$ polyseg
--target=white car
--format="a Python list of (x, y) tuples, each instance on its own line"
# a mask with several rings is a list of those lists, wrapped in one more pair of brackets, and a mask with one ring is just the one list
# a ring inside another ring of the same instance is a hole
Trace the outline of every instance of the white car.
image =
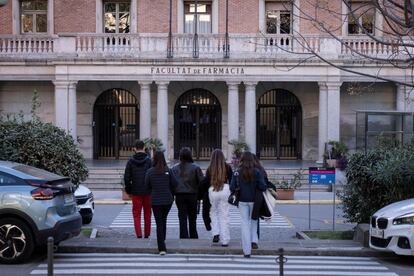
[(385, 207), (376, 212), (371, 218), (370, 225), (370, 247), (378, 250), (394, 252), (399, 255), (414, 255), (414, 198), (407, 200), (396, 202)]
[(83, 185), (79, 185), (75, 192), (75, 196), (77, 204), (78, 210), (82, 217), (82, 223), (85, 224), (89, 224), (92, 220), (94, 212), (94, 200), (93, 193), (87, 187)]

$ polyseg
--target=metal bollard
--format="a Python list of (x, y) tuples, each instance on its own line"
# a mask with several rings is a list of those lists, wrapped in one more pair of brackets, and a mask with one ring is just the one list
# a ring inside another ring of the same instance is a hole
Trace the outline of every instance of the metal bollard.
[(53, 237), (49, 237), (47, 241), (47, 254), (48, 272), (47, 276), (53, 276), (53, 264), (54, 246), (54, 241)]
[(279, 276), (284, 276), (284, 265), (287, 261), (287, 259), (288, 258), (284, 257), (284, 250), (285, 249), (281, 248), (279, 250), (279, 257), (276, 258), (276, 261), (279, 265)]

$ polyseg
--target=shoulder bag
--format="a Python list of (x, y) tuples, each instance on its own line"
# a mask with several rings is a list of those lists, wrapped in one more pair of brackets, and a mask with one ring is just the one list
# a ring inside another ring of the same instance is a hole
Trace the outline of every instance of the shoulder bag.
[(236, 172), (234, 172), (234, 177), (236, 177), (236, 187), (234, 191), (232, 192), (228, 198), (228, 203), (234, 206), (237, 206), (238, 208), (239, 202), (239, 194), (240, 190), (239, 183), (239, 174), (236, 170)]

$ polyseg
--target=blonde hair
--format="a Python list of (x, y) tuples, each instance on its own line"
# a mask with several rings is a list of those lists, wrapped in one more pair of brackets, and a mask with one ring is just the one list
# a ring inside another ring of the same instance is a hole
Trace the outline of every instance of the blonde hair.
[(227, 169), (223, 152), (219, 149), (217, 149), (213, 151), (208, 169), (210, 176), (210, 181), (212, 188), (213, 186), (213, 191), (220, 191), (222, 190), (227, 179)]

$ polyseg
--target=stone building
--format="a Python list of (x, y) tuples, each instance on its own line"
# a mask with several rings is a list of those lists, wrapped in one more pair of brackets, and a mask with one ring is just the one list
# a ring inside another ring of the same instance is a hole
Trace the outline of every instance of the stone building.
[[(340, 41), (320, 31), (299, 14), (314, 10), (309, 1), (251, 0), (205, 0), (201, 1), (171, 0), (9, 0), (8, 4), (0, 9), (0, 110), (2, 114), (23, 112), (29, 117), (33, 90), (38, 92), (41, 104), (39, 115), (45, 121), (52, 122), (78, 138), (81, 149), (87, 159), (121, 159), (130, 155), (134, 138), (159, 137), (165, 145), (168, 158), (176, 158), (180, 147), (191, 146), (196, 159), (207, 159), (214, 148), (221, 148), (230, 156), (229, 139), (245, 140), (253, 151), (258, 153), (261, 159), (284, 159), (321, 160), (326, 142), (330, 140), (342, 140), (351, 150), (356, 148), (356, 110), (414, 111), (413, 105), (406, 100), (407, 90), (404, 86), (342, 71), (312, 56), (312, 52), (342, 67), (401, 81), (411, 77), (409, 70), (398, 69), (387, 64), (379, 64), (354, 54), (352, 50), (362, 49), (366, 55), (388, 57), (395, 49), (383, 47), (360, 32), (357, 26), (346, 16), (348, 7), (340, 0), (330, 0), (329, 5), (339, 13), (320, 13), (319, 20), (333, 26)], [(374, 9), (362, 14), (360, 18), (375, 36), (381, 36), (385, 22)], [(349, 93), (356, 86), (370, 87), (359, 93)], [(362, 1), (351, 1), (355, 6)]]

